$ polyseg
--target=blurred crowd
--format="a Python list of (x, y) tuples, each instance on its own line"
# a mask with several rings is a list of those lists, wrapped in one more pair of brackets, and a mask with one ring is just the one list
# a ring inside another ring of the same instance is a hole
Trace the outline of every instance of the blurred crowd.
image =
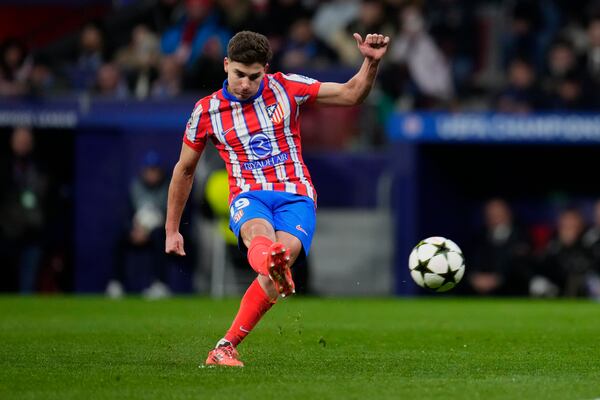
[(224, 77), (222, 62), (229, 38), (237, 31), (248, 29), (267, 34), (275, 50), (271, 70), (303, 72), (321, 77), (343, 79), (362, 62), (351, 33), (380, 32), (393, 38), (390, 51), (381, 69), (379, 80), (380, 96), (373, 96), (382, 106), (400, 109), (493, 109), (504, 112), (590, 110), (600, 106), (600, 1), (534, 0), (505, 1), (485, 0), (187, 0), (140, 0), (118, 5), (104, 18), (90, 21), (73, 34), (77, 39), (34, 49), (22, 40), (9, 39), (0, 45), (0, 96), (32, 96), (65, 93), (85, 93), (118, 99), (172, 98), (184, 92), (206, 93), (220, 88)]
[(484, 225), (468, 248), (468, 264), (466, 280), (462, 287), (464, 292), (482, 295), (508, 295), (517, 296), (530, 295), (536, 297), (588, 297), (600, 300), (600, 200), (594, 204), (591, 222), (586, 221), (583, 211), (576, 207), (566, 207), (559, 212), (553, 225), (520, 224), (509, 204), (504, 199), (496, 198), (487, 202), (483, 208), (483, 217)]

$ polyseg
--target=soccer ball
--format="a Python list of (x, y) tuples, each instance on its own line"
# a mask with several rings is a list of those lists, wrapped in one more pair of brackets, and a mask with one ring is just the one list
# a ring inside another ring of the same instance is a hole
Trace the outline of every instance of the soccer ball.
[(418, 243), (409, 256), (409, 266), (411, 275), (413, 279), (419, 286), (440, 292), (444, 292), (450, 290), (462, 279), (465, 270), (464, 257), (460, 248), (451, 240), (441, 237), (430, 237)]

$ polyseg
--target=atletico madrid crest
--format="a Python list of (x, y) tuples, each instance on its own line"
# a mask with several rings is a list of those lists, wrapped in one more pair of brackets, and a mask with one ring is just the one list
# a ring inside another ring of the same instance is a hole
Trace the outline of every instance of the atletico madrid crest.
[(283, 109), (279, 103), (276, 103), (271, 105), (267, 106), (266, 110), (269, 117), (274, 124), (278, 124), (282, 122), (284, 117), (284, 113)]

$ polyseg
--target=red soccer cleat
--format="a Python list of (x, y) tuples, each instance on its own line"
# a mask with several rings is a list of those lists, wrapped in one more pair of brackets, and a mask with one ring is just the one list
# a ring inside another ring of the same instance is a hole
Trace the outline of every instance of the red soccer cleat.
[(229, 345), (221, 346), (215, 348), (209, 352), (205, 365), (210, 366), (220, 366), (239, 367), (243, 367), (244, 363), (238, 359), (239, 355), (236, 349), (230, 344)]
[(285, 297), (295, 293), (295, 285), (293, 281), (291, 271), (288, 265), (290, 258), (289, 251), (280, 243), (275, 242), (270, 246), (267, 261), (267, 265), (269, 276), (274, 283), (278, 293)]

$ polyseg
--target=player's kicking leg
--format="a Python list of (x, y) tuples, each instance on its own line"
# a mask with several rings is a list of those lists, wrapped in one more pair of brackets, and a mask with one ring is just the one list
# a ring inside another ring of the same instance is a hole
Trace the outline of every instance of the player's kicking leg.
[(237, 366), (241, 367), (245, 364), (240, 360), (236, 347), (250, 332), (254, 328), (261, 318), (275, 303), (279, 295), (289, 295), (295, 292), (290, 267), (299, 255), (302, 248), (300, 241), (293, 236), (285, 232), (274, 232), (273, 228), (268, 221), (258, 218), (247, 221), (242, 227), (240, 234), (248, 249), (248, 259), (251, 265), (258, 275), (243, 296), (238, 313), (226, 335), (218, 342), (216, 348), (210, 351), (205, 365)]

